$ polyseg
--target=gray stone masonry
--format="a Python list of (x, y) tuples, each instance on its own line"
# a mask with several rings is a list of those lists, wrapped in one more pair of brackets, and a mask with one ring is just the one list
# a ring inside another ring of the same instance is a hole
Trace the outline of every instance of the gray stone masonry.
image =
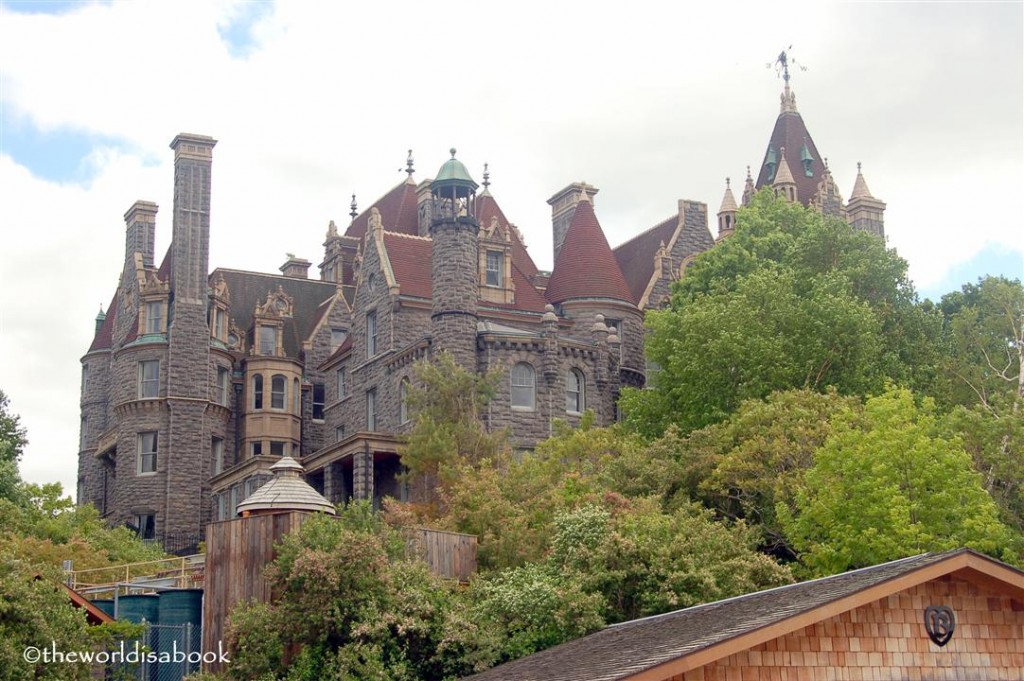
[(431, 280), (432, 284), (432, 334), (435, 351), (448, 351), (460, 365), (472, 371), (476, 370), (477, 301), (479, 294), (478, 260), (479, 256), (478, 240), (479, 226), (473, 217), (436, 218), (431, 224), (432, 250)]
[(81, 414), (78, 472), (78, 487), (76, 500), (80, 504), (91, 503), (104, 513), (103, 484), (103, 466), (95, 456), (98, 437), (107, 430), (109, 421), (110, 359), (111, 353), (107, 351), (99, 351), (88, 354), (82, 359)]

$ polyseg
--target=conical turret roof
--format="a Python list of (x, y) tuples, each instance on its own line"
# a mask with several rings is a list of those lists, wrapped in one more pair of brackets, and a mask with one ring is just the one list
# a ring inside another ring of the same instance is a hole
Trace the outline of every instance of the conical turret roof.
[(734, 196), (731, 190), (730, 181), (727, 177), (727, 184), (721, 205), (719, 209), (719, 213), (734, 212), (738, 210), (738, 207)]
[(778, 170), (772, 186), (795, 185), (796, 182), (790, 170), (789, 164), (786, 158), (786, 150), (784, 146), (781, 151)]
[(867, 185), (861, 170), (861, 162), (857, 163), (858, 171), (853, 190), (850, 196), (851, 200), (859, 198), (874, 198)]
[(545, 293), (547, 300), (555, 304), (574, 298), (609, 298), (634, 303), (633, 297), (598, 221), (591, 202), (584, 196), (577, 205)]

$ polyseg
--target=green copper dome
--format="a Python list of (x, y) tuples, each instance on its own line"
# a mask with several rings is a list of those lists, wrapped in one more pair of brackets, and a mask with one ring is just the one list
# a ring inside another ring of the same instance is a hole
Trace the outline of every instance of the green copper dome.
[(473, 180), (468, 171), (462, 162), (455, 158), (456, 151), (453, 147), (450, 151), (452, 157), (443, 164), (439, 170), (434, 181), (434, 185), (470, 185), (474, 191), (477, 187), (477, 183)]

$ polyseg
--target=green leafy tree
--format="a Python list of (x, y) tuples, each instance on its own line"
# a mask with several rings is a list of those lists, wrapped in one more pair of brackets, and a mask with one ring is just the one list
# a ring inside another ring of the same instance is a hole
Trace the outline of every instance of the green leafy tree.
[(979, 279), (978, 284), (965, 284), (961, 290), (944, 296), (939, 306), (945, 320), (944, 337), (947, 356), (943, 367), (949, 384), (947, 399), (952, 403), (965, 405), (980, 404), (991, 411), (1008, 405), (1016, 413), (1024, 399), (1024, 374), (1021, 369), (1024, 352), (1024, 289), (1020, 281), (990, 276)]
[(845, 222), (761, 192), (750, 206), (739, 211), (735, 235), (696, 258), (675, 288), (670, 309), (648, 312), (648, 356), (659, 368), (649, 378), (649, 390), (624, 390), (622, 407), (629, 424), (649, 438), (657, 437), (672, 423), (685, 432), (723, 420), (745, 400), (762, 398), (775, 391), (798, 387), (821, 391), (831, 386), (843, 394), (864, 394), (881, 389), (887, 379), (914, 385), (928, 385), (934, 378), (939, 320), (916, 304), (916, 295), (906, 275), (906, 263), (877, 238), (852, 229)]
[[(793, 510), (797, 491), (802, 487), (804, 475), (814, 462), (814, 454), (832, 432), (831, 417), (841, 410), (860, 411), (859, 398), (839, 396), (834, 390), (820, 393), (805, 389), (775, 392), (763, 400), (747, 400), (727, 420), (692, 432), (676, 445), (687, 468), (686, 491), (724, 518), (743, 520), (763, 532), (761, 548), (783, 559), (793, 560), (796, 556), (775, 513), (778, 504)], [(670, 432), (662, 440), (672, 438)]]
[(20, 417), (9, 412), (9, 397), (0, 389), (0, 500), (7, 500), (19, 505), (25, 502), (21, 489), (21, 480), (17, 468), (17, 464), (21, 457), (28, 442), (25, 429), (20, 425)]
[(937, 425), (933, 400), (926, 398), (918, 404), (909, 390), (890, 388), (885, 394), (867, 400), (863, 413), (846, 408), (833, 418), (833, 433), (816, 453), (814, 466), (805, 474), (805, 487), (796, 494), (796, 515), (780, 503), (778, 512), (789, 539), (799, 552), (801, 561), (812, 576), (826, 575), (925, 552), (966, 546), (1015, 562), (1014, 536), (998, 519), (997, 510), (959, 441), (942, 438)]

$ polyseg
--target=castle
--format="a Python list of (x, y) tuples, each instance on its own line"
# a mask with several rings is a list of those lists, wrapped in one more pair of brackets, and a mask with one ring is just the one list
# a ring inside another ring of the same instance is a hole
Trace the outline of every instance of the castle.
[[(416, 182), (410, 157), (406, 178), (359, 214), (354, 205), (348, 227), (328, 226), (318, 278), (308, 278), (309, 261), (290, 256), (277, 274), (208, 267), (212, 159), (215, 139), (182, 133), (173, 139), (174, 185), (171, 245), (159, 265), (153, 252), (157, 205), (139, 200), (127, 212), (124, 268), (108, 308), (97, 317), (94, 340), (82, 360), (78, 504), (93, 503), (110, 523), (127, 524), (173, 551), (172, 537), (196, 537), (207, 522), (234, 517), (238, 505), (270, 478), (270, 467), (285, 455), (301, 460), (311, 485), (332, 502), (409, 496), (400, 479), (399, 445), (411, 424), (406, 402), (414, 362), (445, 350), (471, 372), (499, 371), (503, 377), (483, 419), (489, 428), (508, 427), (517, 447), (527, 450), (550, 434), (555, 418), (575, 424), (588, 409), (602, 425), (614, 422), (620, 388), (644, 386), (643, 311), (661, 306), (690, 259), (714, 245), (705, 203), (681, 199), (672, 216), (613, 249), (609, 246), (594, 208), (597, 187), (573, 182), (550, 198), (555, 261), (551, 273), (537, 269), (516, 226), (508, 220), (490, 190), (486, 168), (479, 186), (453, 151), (434, 178)], [(787, 74), (780, 112), (755, 182), (748, 168), (741, 204), (763, 186), (882, 237), (885, 204), (873, 197), (859, 171), (849, 202), (844, 202), (798, 111)], [(728, 182), (717, 220), (719, 240), (733, 232), (738, 206)]]

